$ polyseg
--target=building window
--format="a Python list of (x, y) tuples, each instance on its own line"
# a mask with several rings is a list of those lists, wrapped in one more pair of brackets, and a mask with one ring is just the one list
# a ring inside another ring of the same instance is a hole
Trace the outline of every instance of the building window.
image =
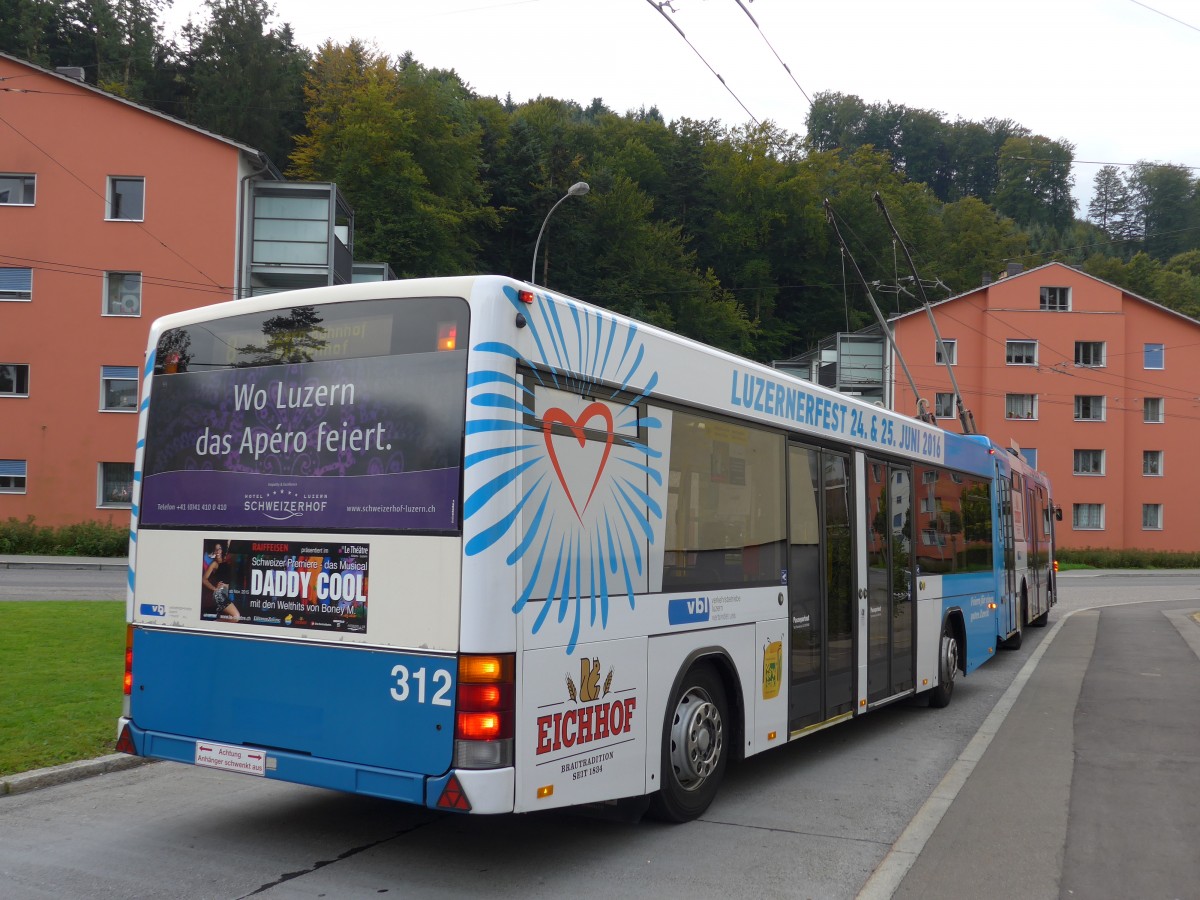
[(1083, 503), (1081, 504), (1073, 504), (1072, 511), (1072, 524), (1074, 529), (1081, 530), (1102, 530), (1104, 526), (1104, 504)]
[(1160, 397), (1147, 397), (1143, 399), (1144, 411), (1144, 423), (1164, 423), (1164, 399)]
[(1143, 530), (1162, 530), (1163, 526), (1163, 511), (1162, 504), (1142, 504), (1142, 526)]
[(109, 178), (106, 219), (111, 220), (142, 221), (144, 217), (145, 179), (140, 177), (114, 177)]
[(114, 366), (103, 366), (102, 374), (101, 411), (135, 412), (137, 407), (138, 377), (138, 367)]
[(937, 392), (935, 395), (935, 406), (934, 413), (936, 418), (955, 418), (955, 412), (954, 395), (950, 392)]
[(1025, 365), (1032, 366), (1037, 364), (1037, 341), (1032, 341), (1011, 340), (1006, 342), (1006, 365)]
[(1073, 473), (1077, 475), (1103, 475), (1105, 450), (1094, 449), (1076, 450), (1074, 452), (1074, 462)]
[(1146, 343), (1144, 346), (1144, 368), (1148, 370), (1160, 370), (1165, 368), (1165, 345), (1161, 343)]
[(1076, 395), (1074, 399), (1074, 420), (1079, 421), (1105, 421), (1105, 397), (1101, 395)]
[(0, 301), (30, 301), (32, 293), (32, 268), (0, 268)]
[(36, 177), (31, 174), (20, 174), (0, 173), (0, 205), (34, 205), (35, 197)]
[[(945, 347), (946, 355), (949, 361), (949, 365), (957, 365), (957, 339), (943, 339), (941, 343)], [(935, 342), (935, 362), (940, 365), (945, 365), (946, 363), (942, 353), (942, 347)]]
[(142, 278), (141, 273), (123, 272), (107, 272), (105, 279), (105, 295), (104, 314), (114, 316), (141, 316)]
[(1163, 450), (1145, 450), (1143, 453), (1143, 476), (1159, 476), (1163, 475)]
[(11, 493), (22, 494), (26, 493), (26, 460), (0, 459), (0, 493)]
[(1006, 394), (1006, 406), (1005, 419), (1037, 419), (1037, 394)]
[(124, 463), (106, 462), (100, 464), (99, 475), (99, 506), (130, 506), (132, 498), (133, 474), (133, 463)]
[(1040, 293), (1039, 308), (1043, 311), (1070, 311), (1070, 287), (1040, 287)]
[(1023, 455), (1030, 466), (1036, 469), (1037, 465), (1037, 448), (1022, 447), (1020, 452)]
[(1094, 342), (1076, 341), (1075, 346), (1075, 365), (1086, 367), (1105, 367), (1105, 342)]
[(28, 397), (29, 392), (29, 365), (25, 364), (5, 363), (0, 363), (0, 396)]

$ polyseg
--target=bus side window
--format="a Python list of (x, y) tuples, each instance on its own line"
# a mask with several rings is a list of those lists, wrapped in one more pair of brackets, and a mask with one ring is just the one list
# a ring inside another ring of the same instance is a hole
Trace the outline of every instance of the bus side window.
[(678, 411), (673, 415), (663, 586), (665, 590), (737, 584), (777, 583), (786, 567), (784, 559), (785, 538), (784, 439), (782, 435)]

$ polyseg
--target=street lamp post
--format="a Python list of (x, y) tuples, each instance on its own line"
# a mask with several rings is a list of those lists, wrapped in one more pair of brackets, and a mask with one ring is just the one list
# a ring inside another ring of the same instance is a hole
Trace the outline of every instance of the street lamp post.
[(548, 213), (543, 222), (536, 241), (533, 256), (530, 282), (536, 285), (536, 263), (539, 246), (548, 221), (558, 207), (570, 197), (586, 195), (590, 189), (589, 183), (580, 181), (570, 186), (566, 194), (558, 200)]

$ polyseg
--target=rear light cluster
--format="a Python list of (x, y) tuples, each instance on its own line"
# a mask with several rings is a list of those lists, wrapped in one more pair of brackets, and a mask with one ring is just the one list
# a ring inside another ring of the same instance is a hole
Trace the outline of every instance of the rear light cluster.
[(133, 625), (127, 625), (125, 656), (125, 665), (123, 683), (123, 692), (125, 696), (131, 696), (132, 680), (133, 638)]
[(460, 768), (480, 769), (505, 767), (513, 764), (513, 742), (515, 711), (515, 658), (513, 654), (494, 655), (460, 655), (459, 660), (456, 701), (454, 766)]

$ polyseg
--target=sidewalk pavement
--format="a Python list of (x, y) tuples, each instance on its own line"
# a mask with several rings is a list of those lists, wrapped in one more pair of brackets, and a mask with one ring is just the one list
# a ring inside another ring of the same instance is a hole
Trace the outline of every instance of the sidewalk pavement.
[(1200, 855), (1194, 851), (1200, 827), (1200, 671), (1200, 599), (1114, 605), (1071, 612), (1056, 621), (986, 721), (861, 891), (858, 900), (934, 900), (1087, 897), (1195, 897), (1200, 878)]
[(0, 555), (0, 570), (12, 568), (57, 569), (127, 569), (130, 561), (125, 557), (95, 557), (44, 555)]

